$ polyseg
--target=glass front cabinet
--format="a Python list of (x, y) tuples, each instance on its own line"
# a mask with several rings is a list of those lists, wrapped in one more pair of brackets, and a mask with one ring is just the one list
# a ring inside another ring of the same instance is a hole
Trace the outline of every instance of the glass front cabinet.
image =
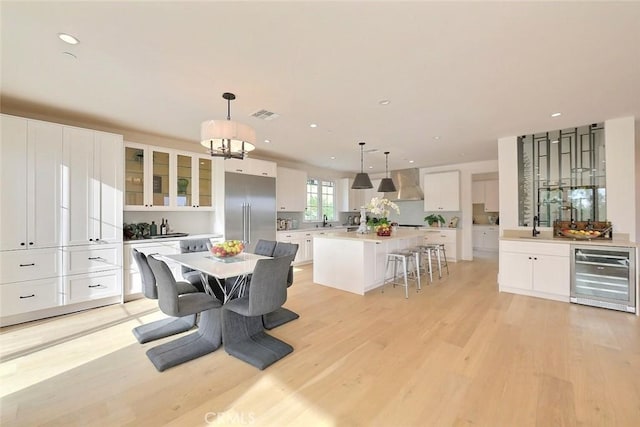
[(165, 148), (126, 142), (125, 147), (125, 210), (133, 211), (140, 210), (213, 210), (213, 161), (209, 156), (173, 150)]

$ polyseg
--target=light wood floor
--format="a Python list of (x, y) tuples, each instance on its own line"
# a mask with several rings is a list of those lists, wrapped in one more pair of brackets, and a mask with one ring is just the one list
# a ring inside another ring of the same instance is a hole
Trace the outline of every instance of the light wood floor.
[(402, 288), (374, 291), (363, 297), (312, 284), (311, 265), (298, 271), (286, 306), (301, 314), (301, 318), (272, 332), (294, 346), (294, 353), (262, 372), (226, 354), (223, 350), (158, 374), (144, 353), (157, 343), (138, 345), (130, 331), (134, 326), (161, 317), (153, 302), (143, 300), (0, 330), (2, 361), (0, 365), (2, 426), (63, 425), (195, 426), (199, 425), (322, 426), (563, 426), (567, 425), (636, 426), (640, 424), (640, 322), (635, 315), (496, 292), (497, 261), (484, 259), (452, 265), (450, 276), (404, 298)]

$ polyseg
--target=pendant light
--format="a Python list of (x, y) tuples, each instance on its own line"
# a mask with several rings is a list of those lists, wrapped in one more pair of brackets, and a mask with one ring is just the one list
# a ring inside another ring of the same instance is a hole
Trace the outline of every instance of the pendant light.
[(385, 152), (386, 160), (385, 158), (386, 168), (386, 177), (382, 179), (380, 183), (377, 191), (380, 192), (395, 192), (396, 188), (393, 181), (389, 176), (388, 165), (388, 156), (391, 152)]
[(256, 137), (255, 132), (250, 126), (231, 120), (230, 113), (230, 101), (236, 98), (233, 93), (225, 93), (221, 96), (227, 101), (228, 107), (228, 112), (226, 120), (210, 120), (206, 121), (201, 124), (201, 144), (207, 148), (211, 156), (228, 158), (243, 159), (246, 154), (255, 149), (255, 141)]
[(371, 181), (367, 173), (364, 173), (363, 164), (363, 148), (366, 142), (360, 142), (361, 160), (361, 173), (356, 174), (351, 189), (368, 189), (373, 188)]

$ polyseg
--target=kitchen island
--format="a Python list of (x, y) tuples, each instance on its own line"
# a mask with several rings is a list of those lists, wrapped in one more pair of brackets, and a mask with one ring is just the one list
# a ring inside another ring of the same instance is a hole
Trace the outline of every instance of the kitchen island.
[(313, 241), (313, 279), (314, 283), (327, 286), (362, 295), (366, 292), (382, 285), (384, 280), (386, 256), (389, 252), (412, 247), (422, 244), (425, 232), (418, 230), (405, 230), (401, 229), (394, 232), (391, 236), (385, 237), (378, 236), (374, 233), (360, 234), (354, 232), (344, 233), (330, 233), (316, 236)]

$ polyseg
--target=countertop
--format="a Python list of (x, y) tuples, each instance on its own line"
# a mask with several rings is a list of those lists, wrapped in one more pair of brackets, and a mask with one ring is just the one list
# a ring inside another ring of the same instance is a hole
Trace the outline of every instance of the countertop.
[(346, 233), (330, 233), (317, 236), (314, 238), (341, 240), (351, 240), (367, 242), (378, 243), (395, 240), (398, 240), (416, 237), (424, 237), (424, 230), (418, 230), (400, 229), (393, 232), (391, 236), (379, 236), (375, 233), (360, 234), (356, 232)]
[(189, 234), (191, 235), (180, 237), (172, 237), (149, 239), (144, 239), (126, 240), (123, 242), (125, 245), (129, 244), (158, 244), (163, 242), (172, 241), (176, 241), (192, 239), (204, 238), (215, 239), (220, 239), (224, 236), (220, 234)]
[(559, 237), (553, 237), (552, 232), (543, 231), (539, 236), (533, 237), (530, 230), (504, 230), (504, 235), (499, 239), (502, 241), (535, 242), (561, 244), (586, 245), (605, 246), (632, 247), (640, 247), (638, 243), (629, 241), (624, 235), (617, 239), (614, 233), (614, 239), (594, 239), (590, 240), (586, 239), (575, 239)]

